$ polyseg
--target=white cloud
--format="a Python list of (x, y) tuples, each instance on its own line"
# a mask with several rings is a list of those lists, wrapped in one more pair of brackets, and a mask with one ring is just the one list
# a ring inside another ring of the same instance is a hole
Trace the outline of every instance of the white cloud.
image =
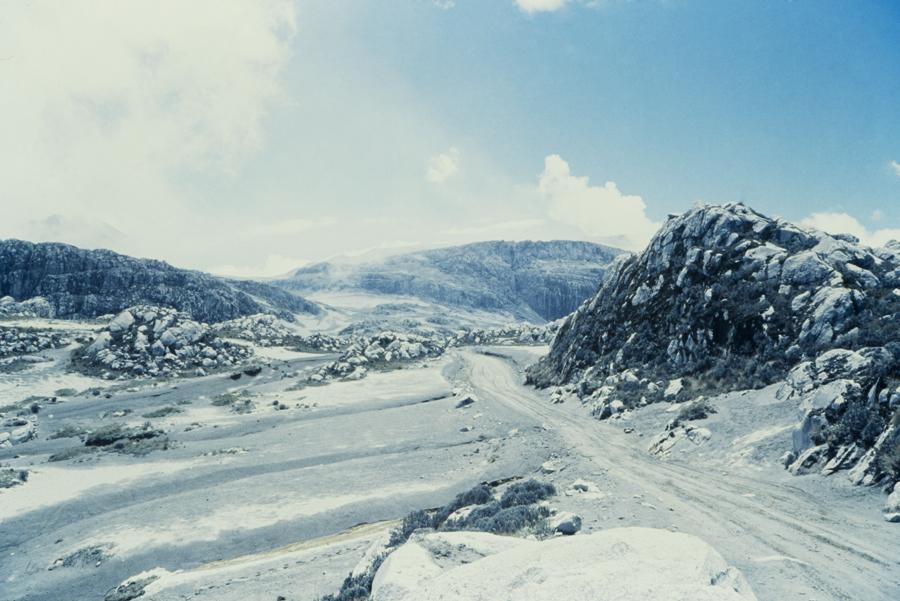
[(532, 231), (539, 227), (546, 225), (546, 220), (538, 218), (521, 219), (461, 227), (456, 227), (445, 230), (443, 233), (451, 235), (484, 237), (482, 236), (489, 236), (494, 237), (498, 236), (511, 235), (521, 236), (526, 231)]
[(447, 10), (451, 9), (455, 7), (455, 0), (432, 0), (433, 5), (443, 10)]
[(881, 221), (884, 217), (884, 212), (879, 209), (875, 209), (871, 214), (870, 219), (875, 222), (877, 222)]
[(288, 0), (197, 0), (187, 3), (176, 0), (95, 0), (88, 9), (78, 2), (37, 1), (5, 3), (0, 33), (0, 79), (16, 84), (0, 95), (0, 154), (5, 176), (0, 180), (1, 236), (23, 231), (27, 222), (57, 214), (87, 215), (133, 233), (118, 250), (135, 253), (188, 252), (195, 241), (212, 239), (216, 232), (196, 225), (211, 213), (191, 210), (203, 200), (189, 196), (187, 183), (195, 176), (212, 175), (229, 178), (262, 143), (263, 118), (281, 94), (280, 72), (290, 56), (288, 43), (294, 32), (293, 4)]
[(272, 254), (267, 256), (262, 265), (221, 265), (209, 269), (212, 273), (228, 277), (245, 278), (261, 278), (285, 275), (294, 270), (308, 264), (308, 260), (284, 256), (279, 254)]
[(893, 160), (891, 161), (890, 162), (890, 166), (894, 172), (899, 178), (900, 176), (900, 162), (896, 161), (897, 160)]
[(528, 14), (532, 14), (542, 12), (552, 12), (561, 9), (567, 4), (567, 0), (514, 0), (517, 7)]
[(93, 222), (77, 216), (55, 214), (42, 219), (30, 220), (21, 230), (21, 237), (31, 241), (38, 242), (64, 241), (81, 247), (114, 249), (122, 246), (127, 238), (126, 234), (107, 222)]
[(875, 247), (882, 246), (890, 240), (900, 240), (900, 228), (886, 228), (871, 230), (867, 228), (854, 217), (846, 213), (827, 212), (814, 213), (801, 221), (801, 225), (823, 231), (832, 234), (849, 234), (856, 237), (864, 244)]
[(552, 219), (578, 228), (589, 237), (630, 250), (639, 250), (643, 248), (660, 225), (650, 220), (645, 213), (646, 205), (640, 196), (623, 194), (614, 182), (608, 182), (602, 186), (591, 186), (587, 177), (572, 176), (568, 163), (558, 155), (546, 156), (544, 170), (540, 177), (538, 191), (549, 203), (549, 214)]
[(431, 183), (439, 185), (445, 182), (459, 172), (459, 150), (452, 146), (447, 152), (439, 154), (430, 158), (427, 163), (426, 172), (426, 180)]
[(314, 229), (318, 229), (331, 226), (337, 223), (336, 219), (329, 217), (315, 219), (306, 219), (300, 218), (283, 220), (273, 223), (256, 226), (247, 231), (249, 236), (267, 238), (273, 237), (292, 236)]

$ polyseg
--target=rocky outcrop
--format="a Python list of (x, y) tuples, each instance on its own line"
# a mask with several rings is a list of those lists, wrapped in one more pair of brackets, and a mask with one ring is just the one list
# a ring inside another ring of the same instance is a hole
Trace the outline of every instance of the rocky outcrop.
[(415, 533), (409, 541), (390, 555), (379, 568), (372, 583), (371, 601), (417, 601), (427, 599), (458, 601), (485, 599), (500, 601), (538, 601), (614, 599), (621, 601), (683, 601), (751, 601), (756, 599), (742, 574), (706, 543), (694, 536), (649, 528), (615, 528), (592, 534), (561, 537), (540, 541), (473, 532)]
[(66, 333), (47, 329), (4, 326), (0, 325), (0, 358), (18, 355), (33, 354), (44, 350), (58, 348), (66, 346), (72, 342), (71, 338)]
[(211, 323), (257, 313), (276, 313), (288, 318), (294, 313), (314, 313), (319, 310), (315, 304), (274, 287), (254, 282), (224, 280), (204, 273), (176, 268), (161, 261), (133, 258), (105, 250), (87, 250), (64, 244), (54, 243), (37, 244), (16, 240), (0, 241), (0, 296), (10, 296), (19, 302), (36, 297), (43, 297), (49, 305), (51, 316), (62, 318), (90, 318), (118, 312), (127, 307), (139, 304), (148, 304), (171, 307), (187, 313), (197, 320)]
[(900, 394), (896, 379), (900, 357), (881, 347), (856, 350), (834, 349), (821, 354), (815, 360), (803, 362), (792, 370), (778, 392), (779, 398), (797, 400), (799, 423), (792, 433), (793, 451), (785, 459), (788, 469), (797, 475), (816, 471), (828, 475), (840, 470), (849, 470), (850, 479), (857, 484), (874, 484), (886, 478), (900, 479)]
[(299, 269), (288, 279), (278, 282), (280, 286), (297, 291), (344, 290), (360, 290), (373, 293), (412, 296), (439, 303), (495, 311), (509, 311), (521, 318), (538, 322), (557, 319), (571, 312), (596, 291), (600, 279), (607, 265), (624, 251), (586, 242), (569, 241), (527, 242), (491, 241), (405, 254), (389, 258), (383, 262), (354, 265), (322, 263)]
[(321, 367), (307, 377), (308, 384), (322, 384), (335, 379), (352, 380), (364, 378), (369, 371), (393, 369), (407, 362), (441, 356), (447, 347), (442, 339), (427, 338), (395, 332), (383, 332), (375, 336), (355, 338), (338, 359)]
[(547, 344), (553, 339), (559, 326), (559, 322), (552, 322), (547, 324), (537, 325), (525, 323), (509, 325), (495, 328), (477, 329), (472, 329), (459, 332), (447, 339), (447, 346), (484, 345), (502, 345), (517, 344), (528, 345)]
[(220, 337), (244, 340), (263, 347), (288, 347), (298, 351), (313, 352), (335, 352), (345, 349), (349, 343), (348, 339), (317, 333), (304, 335), (299, 333), (292, 324), (270, 314), (257, 314), (214, 324), (213, 329)]
[(144, 377), (164, 377), (178, 375), (203, 375), (212, 371), (230, 368), (243, 362), (253, 354), (251, 348), (230, 343), (218, 337), (209, 325), (192, 320), (188, 315), (172, 309), (143, 305), (121, 311), (94, 340), (76, 353), (74, 363), (80, 370), (98, 374), (110, 379)]
[[(758, 387), (788, 379), (796, 384), (804, 373), (809, 377), (793, 393), (800, 404), (805, 430), (793, 461), (801, 460), (805, 468), (847, 469), (862, 466), (854, 481), (876, 481), (884, 474), (900, 477), (900, 460), (896, 471), (874, 466), (891, 464), (898, 455), (897, 409), (889, 403), (900, 376), (900, 245), (893, 243), (878, 249), (864, 247), (853, 238), (804, 229), (760, 214), (739, 203), (720, 206), (703, 206), (668, 220), (641, 255), (620, 258), (609, 271), (598, 293), (563, 322), (547, 357), (529, 370), (529, 381), (540, 386), (560, 385), (593, 405), (596, 413), (603, 414), (616, 403), (625, 408), (658, 400), (684, 400), (705, 393)], [(859, 372), (852, 368), (863, 364), (870, 366)]]
[(47, 300), (41, 297), (35, 297), (18, 303), (12, 296), (5, 296), (0, 299), (0, 317), (13, 318), (19, 318), (23, 317), (30, 318), (50, 318), (53, 314), (53, 308)]

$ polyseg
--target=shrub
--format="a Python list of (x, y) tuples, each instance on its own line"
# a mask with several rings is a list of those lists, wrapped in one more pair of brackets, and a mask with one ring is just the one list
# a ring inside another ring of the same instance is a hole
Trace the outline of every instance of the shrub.
[(536, 482), (538, 481), (532, 479), (525, 482), (518, 483), (511, 486), (505, 491), (501, 499), (500, 504), (502, 508), (506, 508), (521, 505), (529, 505), (548, 498), (556, 494), (555, 487), (551, 484)]
[(473, 505), (481, 505), (493, 501), (493, 494), (491, 489), (487, 485), (481, 484), (465, 492), (457, 495), (452, 502), (438, 510), (436, 512), (433, 518), (434, 527), (440, 527), (447, 519), (451, 514), (461, 508)]
[[(446, 530), (477, 530), (500, 534), (512, 534), (530, 526), (539, 529), (549, 515), (547, 507), (536, 507), (532, 504), (556, 494), (555, 487), (530, 480), (509, 487), (500, 502), (494, 500), (492, 489), (484, 483), (458, 495), (448, 504), (431, 512), (420, 510), (406, 516), (399, 527), (392, 531), (385, 553), (377, 557), (364, 575), (348, 575), (337, 593), (322, 597), (317, 601), (369, 601), (371, 592), (372, 582), (380, 566), (393, 550), (407, 541), (415, 530), (426, 528)], [(473, 505), (477, 505), (464, 519), (446, 522), (448, 516), (458, 509)]]
[(502, 509), (487, 521), (475, 524), (477, 529), (497, 534), (511, 534), (532, 526), (549, 516), (549, 510), (545, 507), (535, 507), (523, 505), (519, 505)]
[(10, 468), (0, 469), (0, 489), (8, 488), (25, 483), (28, 478), (28, 474), (27, 470), (18, 470)]
[(709, 401), (704, 398), (700, 398), (685, 404), (679, 411), (675, 419), (675, 426), (687, 421), (691, 421), (708, 418), (709, 415), (717, 413), (716, 409)]
[(348, 575), (338, 592), (334, 594), (324, 596), (318, 601), (367, 601), (370, 597), (373, 579), (376, 573), (386, 558), (388, 554), (382, 554), (376, 558), (364, 574), (356, 575)]
[(166, 406), (147, 413), (141, 417), (148, 418), (159, 418), (168, 416), (174, 414), (181, 413), (184, 411), (177, 407), (171, 406)]
[(126, 440), (134, 441), (143, 440), (156, 437), (162, 435), (162, 431), (152, 428), (150, 423), (148, 422), (139, 427), (128, 427), (117, 424), (107, 425), (87, 434), (84, 441), (85, 446), (92, 447), (100, 447), (109, 446), (119, 441)]
[(51, 439), (56, 439), (78, 437), (85, 434), (85, 430), (81, 427), (70, 425), (66, 425), (48, 437)]
[(398, 546), (406, 542), (414, 531), (421, 528), (429, 528), (433, 527), (433, 522), (431, 517), (424, 510), (420, 510), (407, 515), (403, 520), (400, 527), (392, 532), (390, 538), (388, 545), (390, 547)]

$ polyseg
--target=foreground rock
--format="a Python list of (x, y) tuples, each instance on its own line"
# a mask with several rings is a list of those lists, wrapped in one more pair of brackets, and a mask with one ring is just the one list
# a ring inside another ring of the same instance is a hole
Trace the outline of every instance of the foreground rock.
[(580, 535), (537, 541), (470, 532), (414, 534), (410, 541), (389, 556), (374, 577), (371, 601), (505, 601), (593, 601), (599, 599), (614, 599), (618, 601), (748, 601), (756, 599), (740, 572), (727, 564), (715, 550), (696, 537), (667, 531), (643, 528), (619, 528), (588, 535)]
[(75, 363), (82, 371), (97, 372), (107, 378), (151, 377), (181, 375), (203, 375), (212, 371), (230, 368), (243, 362), (252, 356), (252, 350), (247, 347), (230, 343), (218, 337), (208, 325), (194, 321), (187, 315), (172, 309), (144, 305), (130, 308), (118, 314), (92, 342), (77, 353)]

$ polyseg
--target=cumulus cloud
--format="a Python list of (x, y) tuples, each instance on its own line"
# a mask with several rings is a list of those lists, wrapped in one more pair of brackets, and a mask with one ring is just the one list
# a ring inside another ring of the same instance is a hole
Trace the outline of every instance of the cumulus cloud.
[(262, 122), (269, 108), (280, 98), (280, 71), (290, 56), (288, 43), (294, 32), (293, 4), (288, 0), (197, 0), (187, 3), (176, 0), (95, 0), (88, 9), (78, 2), (35, 1), (6, 3), (0, 31), (0, 78), (15, 85), (0, 96), (0, 155), (4, 162), (4, 176), (0, 182), (0, 199), (6, 215), (15, 214), (22, 222), (4, 218), (0, 235), (13, 235), (25, 222), (57, 214), (92, 215), (135, 233), (153, 232), (156, 241), (151, 249), (133, 246), (145, 236), (130, 236), (125, 251), (138, 252), (183, 246), (185, 241), (204, 235), (191, 221), (185, 182), (196, 176), (233, 174), (262, 144)]
[(566, 5), (568, 0), (515, 0), (516, 7), (529, 14), (532, 14), (542, 12), (552, 12), (561, 9)]
[(591, 186), (587, 178), (573, 175), (567, 162), (558, 155), (546, 156), (544, 170), (539, 179), (538, 192), (549, 202), (549, 217), (559, 222), (577, 227), (589, 237), (630, 250), (639, 250), (643, 248), (660, 225), (652, 221), (646, 215), (646, 205), (640, 196), (623, 194), (614, 182), (607, 182), (602, 186)]
[(426, 180), (431, 183), (441, 185), (459, 172), (459, 152), (457, 148), (451, 147), (447, 152), (439, 154), (430, 158), (427, 163), (426, 170)]
[(890, 240), (900, 240), (900, 228), (886, 228), (871, 230), (866, 227), (854, 217), (844, 212), (821, 212), (814, 213), (801, 221), (801, 225), (832, 234), (849, 234), (856, 237), (864, 244), (875, 247), (882, 246)]
[(890, 162), (890, 166), (894, 172), (899, 178), (900, 176), (900, 162), (896, 161), (897, 160), (893, 160), (891, 161)]

